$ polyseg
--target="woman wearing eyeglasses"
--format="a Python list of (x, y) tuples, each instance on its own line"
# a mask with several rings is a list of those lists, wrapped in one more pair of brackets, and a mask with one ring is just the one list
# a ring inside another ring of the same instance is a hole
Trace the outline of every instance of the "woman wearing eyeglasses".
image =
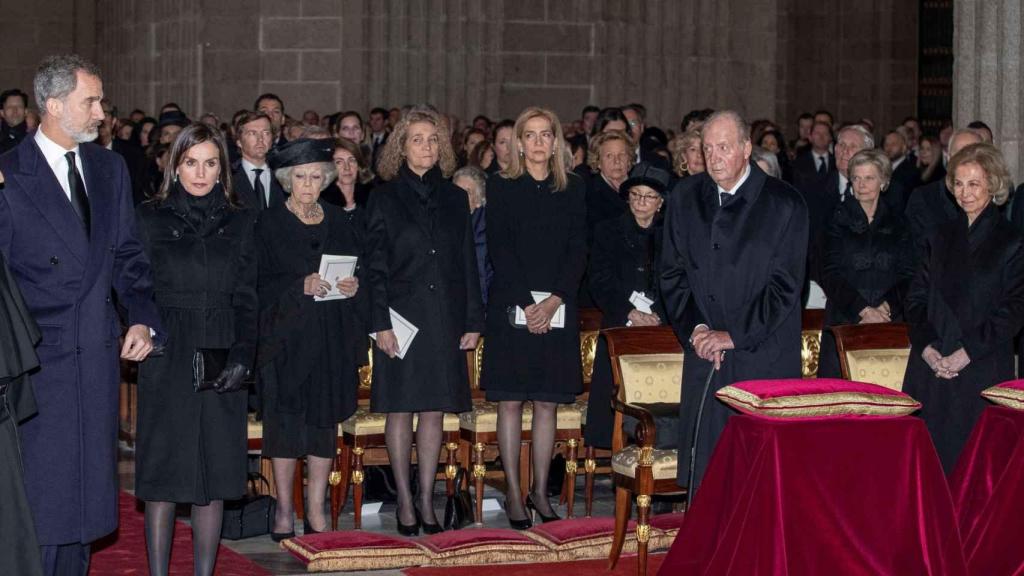
[[(629, 211), (619, 217), (597, 224), (592, 246), (588, 273), (591, 294), (602, 314), (602, 328), (630, 326), (656, 326), (664, 323), (665, 314), (658, 288), (658, 270), (662, 233), (659, 215), (671, 177), (669, 173), (647, 163), (639, 163), (621, 187), (627, 194)], [(602, 337), (598, 342), (590, 391), (584, 441), (587, 447), (611, 448), (613, 417), (610, 405), (612, 386), (612, 372), (605, 341)], [(639, 302), (633, 295), (640, 295), (654, 303)], [(672, 440), (671, 435), (660, 435)]]

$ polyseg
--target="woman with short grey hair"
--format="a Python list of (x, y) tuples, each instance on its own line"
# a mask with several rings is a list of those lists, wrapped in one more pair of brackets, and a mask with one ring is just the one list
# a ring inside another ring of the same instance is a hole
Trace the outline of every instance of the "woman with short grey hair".
[[(903, 216), (879, 199), (891, 180), (892, 167), (888, 157), (879, 149), (867, 149), (859, 152), (850, 159), (848, 167), (853, 197), (838, 205), (826, 231), (825, 254), (822, 276), (822, 285), (827, 297), (824, 325), (885, 323), (902, 318), (904, 297), (913, 271), (910, 236)], [(818, 376), (840, 378), (840, 367), (834, 339), (830, 331), (824, 329), (822, 336)]]
[(777, 156), (770, 152), (759, 146), (753, 146), (751, 153), (751, 159), (768, 175), (775, 178), (781, 178), (781, 171)]
[[(271, 536), (276, 541), (293, 536), (292, 486), (297, 459), (306, 458), (308, 475), (304, 535), (324, 531), (329, 526), (324, 507), (327, 483), (334, 456), (338, 425), (356, 410), (359, 365), (365, 363), (367, 340), (363, 313), (366, 291), (359, 288), (363, 256), (359, 221), (348, 218), (340, 207), (320, 200), (320, 194), (335, 178), (332, 140), (298, 139), (273, 149), (266, 160), (289, 197), (285, 203), (262, 211), (256, 226), (259, 305), (258, 389), (263, 419), (263, 456), (271, 458), (278, 501)], [(357, 257), (354, 269), (348, 277), (318, 275), (324, 255)]]

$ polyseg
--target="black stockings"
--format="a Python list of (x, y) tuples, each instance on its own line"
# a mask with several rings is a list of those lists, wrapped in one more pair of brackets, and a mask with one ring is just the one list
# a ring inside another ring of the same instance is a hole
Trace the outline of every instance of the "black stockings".
[[(413, 413), (389, 413), (387, 417), (385, 428), (386, 443), (390, 462), (397, 486), (398, 520), (405, 525), (410, 525), (416, 522), (410, 479), (410, 469), (413, 435), (412, 425)], [(433, 508), (433, 489), (443, 436), (442, 428), (443, 412), (421, 412), (419, 416), (415, 436), (417, 453), (419, 497), (416, 507), (420, 512), (424, 522), (432, 524), (438, 523)]]
[[(519, 455), (521, 443), (522, 417), (522, 401), (499, 401), (497, 429), (499, 449), (507, 483), (506, 502), (506, 512), (511, 520), (523, 520), (526, 516), (520, 496), (521, 490), (519, 475)], [(557, 403), (534, 401), (531, 438), (532, 450), (533, 480), (532, 499), (538, 511), (545, 515), (555, 515), (547, 499), (547, 484), (554, 448)]]
[[(150, 576), (164, 576), (168, 575), (170, 554), (174, 531), (175, 509), (176, 505), (172, 502), (147, 501), (145, 505), (145, 527)], [(223, 501), (216, 500), (205, 506), (192, 505), (192, 524), (194, 548), (194, 570), (196, 575), (204, 576), (213, 575), (220, 540), (223, 511)]]

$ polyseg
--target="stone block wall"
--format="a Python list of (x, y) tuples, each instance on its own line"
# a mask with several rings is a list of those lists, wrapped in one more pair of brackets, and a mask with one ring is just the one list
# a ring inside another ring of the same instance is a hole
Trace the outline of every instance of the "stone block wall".
[[(277, 92), (285, 101), (287, 112), (298, 117), (308, 107), (324, 112), (429, 101), (468, 120), (479, 112), (494, 118), (513, 117), (529, 103), (550, 106), (565, 120), (577, 118), (583, 104), (610, 105), (638, 101), (648, 106), (652, 123), (674, 128), (689, 109), (732, 106), (751, 118), (771, 117), (790, 129), (800, 111), (827, 106), (842, 120), (870, 116), (881, 129), (914, 112), (916, 93), (916, 3), (909, 0), (546, 0), (126, 0), (72, 0), (84, 19), (69, 19), (61, 26), (93, 31), (90, 40), (64, 46), (94, 57), (104, 70), (106, 91), (124, 111), (138, 106), (152, 112), (166, 101), (176, 101), (192, 116), (210, 110), (226, 118), (264, 92)], [(38, 0), (28, 9), (10, 0), (0, 2), (26, 12), (38, 28), (60, 29), (33, 7), (38, 4), (61, 4), (56, 0)], [(14, 59), (7, 53), (0, 58), (0, 71), (15, 70), (21, 61), (33, 67), (38, 55)], [(25, 43), (37, 41), (43, 33), (19, 31)]]

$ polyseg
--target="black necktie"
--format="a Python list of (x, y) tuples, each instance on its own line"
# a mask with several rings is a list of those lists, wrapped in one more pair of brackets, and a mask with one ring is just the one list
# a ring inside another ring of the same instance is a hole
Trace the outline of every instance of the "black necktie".
[(71, 205), (83, 223), (87, 236), (89, 236), (91, 215), (89, 201), (86, 192), (84, 182), (75, 162), (75, 154), (72, 150), (65, 154), (68, 164), (68, 179)]
[(851, 196), (852, 194), (852, 183), (848, 180), (842, 196), (840, 201), (845, 201), (846, 198)]
[(723, 206), (728, 202), (732, 195), (726, 192), (720, 192), (720, 206)]
[(261, 176), (263, 169), (254, 168), (253, 171), (255, 175), (254, 184), (254, 190), (259, 199), (260, 204), (264, 209), (268, 207), (268, 203), (263, 185), (261, 180)]
[(819, 158), (818, 175), (823, 175), (827, 172), (826, 158), (823, 156)]

